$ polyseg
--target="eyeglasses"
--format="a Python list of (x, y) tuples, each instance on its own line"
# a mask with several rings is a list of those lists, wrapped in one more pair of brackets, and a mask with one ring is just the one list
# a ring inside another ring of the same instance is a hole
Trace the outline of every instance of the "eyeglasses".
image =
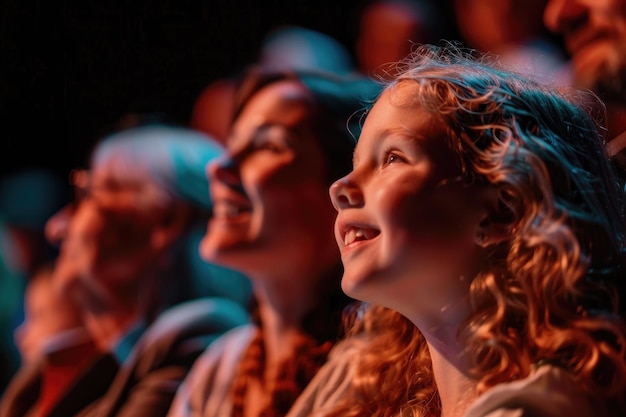
[(97, 185), (93, 181), (92, 174), (89, 170), (83, 169), (73, 169), (69, 175), (69, 182), (74, 190), (73, 208), (76, 208), (80, 202), (88, 198), (97, 202), (97, 204), (103, 211), (112, 211), (123, 210), (131, 208), (139, 208), (143, 209), (158, 205), (163, 198), (158, 188), (139, 180), (134, 181), (126, 179), (121, 183), (113, 179)]

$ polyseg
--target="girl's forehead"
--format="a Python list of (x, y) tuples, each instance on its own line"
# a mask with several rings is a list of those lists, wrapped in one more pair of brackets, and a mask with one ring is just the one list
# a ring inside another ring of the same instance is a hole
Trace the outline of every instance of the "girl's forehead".
[(422, 106), (421, 101), (425, 93), (424, 89), (416, 82), (412, 80), (399, 80), (399, 81), (387, 87), (383, 93), (387, 95), (392, 103), (399, 106)]

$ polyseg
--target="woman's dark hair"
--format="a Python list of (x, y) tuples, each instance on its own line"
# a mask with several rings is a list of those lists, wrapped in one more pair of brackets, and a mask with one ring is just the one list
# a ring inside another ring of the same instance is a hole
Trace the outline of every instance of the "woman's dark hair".
[(382, 85), (371, 79), (356, 74), (346, 76), (320, 71), (305, 71), (278, 72), (257, 66), (249, 69), (240, 79), (235, 102), (233, 121), (236, 119), (252, 96), (265, 87), (273, 83), (286, 80), (293, 80), (302, 83), (313, 96), (316, 110), (314, 128), (316, 132), (322, 152), (326, 159), (327, 167), (327, 179), (329, 185), (349, 172), (352, 166), (352, 153), (360, 132), (362, 117), (382, 89)]

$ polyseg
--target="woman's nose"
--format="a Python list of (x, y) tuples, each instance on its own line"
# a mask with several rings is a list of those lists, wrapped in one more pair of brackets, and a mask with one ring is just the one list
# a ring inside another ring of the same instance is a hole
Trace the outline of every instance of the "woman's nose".
[(332, 203), (334, 207), (337, 211), (348, 208), (361, 206), (363, 203), (363, 193), (350, 178), (350, 176), (348, 175), (334, 182), (331, 186), (329, 191)]
[(224, 155), (212, 161), (207, 166), (207, 175), (210, 182), (214, 181), (218, 181), (230, 186), (235, 187), (239, 186), (240, 182), (237, 163), (233, 157), (229, 155)]

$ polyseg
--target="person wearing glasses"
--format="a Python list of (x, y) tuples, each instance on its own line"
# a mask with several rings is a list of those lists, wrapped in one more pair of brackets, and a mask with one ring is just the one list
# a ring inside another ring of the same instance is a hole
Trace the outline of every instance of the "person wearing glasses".
[[(190, 246), (189, 236), (203, 228), (212, 211), (204, 165), (222, 153), (222, 148), (209, 137), (185, 128), (158, 124), (125, 128), (106, 137), (97, 143), (91, 156), (89, 171), (74, 171), (71, 179), (77, 189), (77, 201), (51, 218), (47, 227), (50, 238), (58, 240), (60, 247), (53, 273), (54, 283), (64, 296), (75, 300), (80, 308), (84, 325), (100, 354), (95, 361), (85, 366), (56, 407), (52, 407), (47, 415), (122, 416), (157, 416), (165, 414), (177, 388), (195, 359), (215, 338), (231, 328), (247, 322), (248, 315), (244, 307), (249, 289), (247, 277), (226, 269), (211, 269), (217, 276), (196, 277), (190, 264), (198, 249)], [(41, 398), (22, 395), (18, 400), (23, 408), (36, 409)], [(97, 373), (98, 361), (106, 361), (106, 373)], [(44, 368), (37, 376), (45, 383), (47, 375)], [(231, 282), (221, 286), (220, 280)], [(199, 288), (209, 289), (201, 294)], [(204, 278), (208, 283), (196, 282)]]

